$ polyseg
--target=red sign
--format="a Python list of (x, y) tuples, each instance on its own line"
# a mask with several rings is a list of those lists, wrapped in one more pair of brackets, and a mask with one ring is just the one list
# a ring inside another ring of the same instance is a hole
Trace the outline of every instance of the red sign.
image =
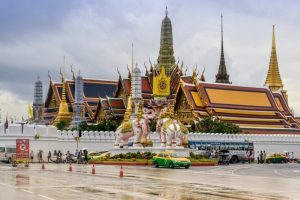
[(29, 139), (16, 139), (16, 159), (29, 159)]

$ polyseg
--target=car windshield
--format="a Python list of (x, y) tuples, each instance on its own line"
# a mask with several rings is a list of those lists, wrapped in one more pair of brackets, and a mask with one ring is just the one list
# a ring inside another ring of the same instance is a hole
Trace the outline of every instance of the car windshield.
[(171, 153), (170, 155), (169, 153), (170, 157), (176, 158), (180, 158), (182, 156), (179, 156), (179, 155), (175, 153)]

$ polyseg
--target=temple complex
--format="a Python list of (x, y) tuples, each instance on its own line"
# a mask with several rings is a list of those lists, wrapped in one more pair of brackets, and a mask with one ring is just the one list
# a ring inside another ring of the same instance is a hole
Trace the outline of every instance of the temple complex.
[(82, 78), (82, 92), (83, 98), (79, 101), (73, 98), (77, 94), (75, 85), (75, 77), (73, 74), (73, 80), (65, 80), (64, 75), (62, 83), (54, 83), (50, 77), (49, 87), (45, 103), (43, 117), (47, 124), (54, 124), (61, 120), (70, 120), (73, 112), (73, 122), (78, 116), (78, 108), (80, 111), (82, 119), (90, 123), (96, 123), (107, 120), (115, 120), (119, 122), (136, 116), (142, 107), (151, 109), (151, 103), (154, 100), (164, 99), (173, 105), (174, 113), (182, 123), (196, 129), (196, 124), (204, 118), (210, 116), (221, 121), (235, 124), (239, 126), (244, 133), (256, 133), (260, 134), (265, 133), (280, 134), (293, 133), (300, 134), (300, 126), (296, 121), (290, 108), (287, 101), (287, 93), (283, 88), (282, 80), (280, 76), (276, 52), (274, 26), (273, 29), (272, 48), (268, 74), (265, 85), (261, 87), (249, 87), (234, 85), (230, 82), (226, 67), (225, 61), (223, 41), (223, 21), (221, 15), (221, 51), (219, 67), (217, 71), (215, 83), (209, 83), (205, 81), (204, 72), (199, 76), (199, 73), (194, 69), (191, 75), (186, 75), (183, 71), (183, 63), (176, 62), (174, 57), (172, 24), (167, 11), (161, 23), (161, 36), (159, 53), (157, 63), (150, 63), (150, 67), (145, 65), (146, 71), (142, 75), (140, 69), (132, 64), (132, 69), (128, 69), (128, 76), (123, 77), (120, 73), (117, 80), (90, 79)]

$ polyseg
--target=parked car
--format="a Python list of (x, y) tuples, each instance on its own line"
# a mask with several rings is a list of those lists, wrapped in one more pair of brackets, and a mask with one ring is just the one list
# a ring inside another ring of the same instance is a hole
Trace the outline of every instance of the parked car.
[(88, 155), (89, 160), (92, 159), (92, 160), (96, 160), (100, 158), (103, 158), (109, 156), (110, 152), (106, 151), (101, 151), (103, 152), (94, 151), (96, 152), (90, 152)]
[(166, 152), (159, 153), (158, 155), (153, 157), (152, 160), (153, 165), (156, 167), (160, 167), (160, 166), (172, 168), (178, 167), (182, 167), (189, 168), (191, 165), (191, 161), (188, 159), (180, 156), (174, 152), (170, 152), (166, 151)]
[(266, 158), (266, 163), (287, 163), (288, 161), (288, 160), (285, 155), (280, 154), (276, 154), (275, 153), (268, 155)]
[(0, 145), (0, 161), (5, 162), (11, 163), (12, 161), (13, 154), (14, 156), (16, 152), (16, 146), (14, 145)]

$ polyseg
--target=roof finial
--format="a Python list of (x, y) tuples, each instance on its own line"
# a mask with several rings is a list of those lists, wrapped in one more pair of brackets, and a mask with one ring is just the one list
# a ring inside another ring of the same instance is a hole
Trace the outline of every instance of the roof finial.
[(48, 77), (50, 82), (52, 82), (52, 78), (51, 77), (49, 69), (48, 72)]
[(132, 70), (130, 71), (133, 71), (134, 65), (134, 44), (132, 42)]
[(273, 29), (272, 42), (272, 48), (276, 49), (275, 36), (275, 25), (273, 25)]
[(168, 16), (168, 12), (167, 5), (166, 6), (166, 11), (165, 12), (166, 16)]
[(70, 68), (71, 66), (71, 71), (73, 78), (74, 81), (75, 79), (75, 73), (73, 69), (73, 65), (71, 64)]
[(221, 35), (222, 47), (223, 45), (223, 16), (221, 12)]
[(62, 73), (64, 79), (65, 77), (65, 55), (64, 57), (63, 60), (64, 58), (63, 66), (63, 70)]

